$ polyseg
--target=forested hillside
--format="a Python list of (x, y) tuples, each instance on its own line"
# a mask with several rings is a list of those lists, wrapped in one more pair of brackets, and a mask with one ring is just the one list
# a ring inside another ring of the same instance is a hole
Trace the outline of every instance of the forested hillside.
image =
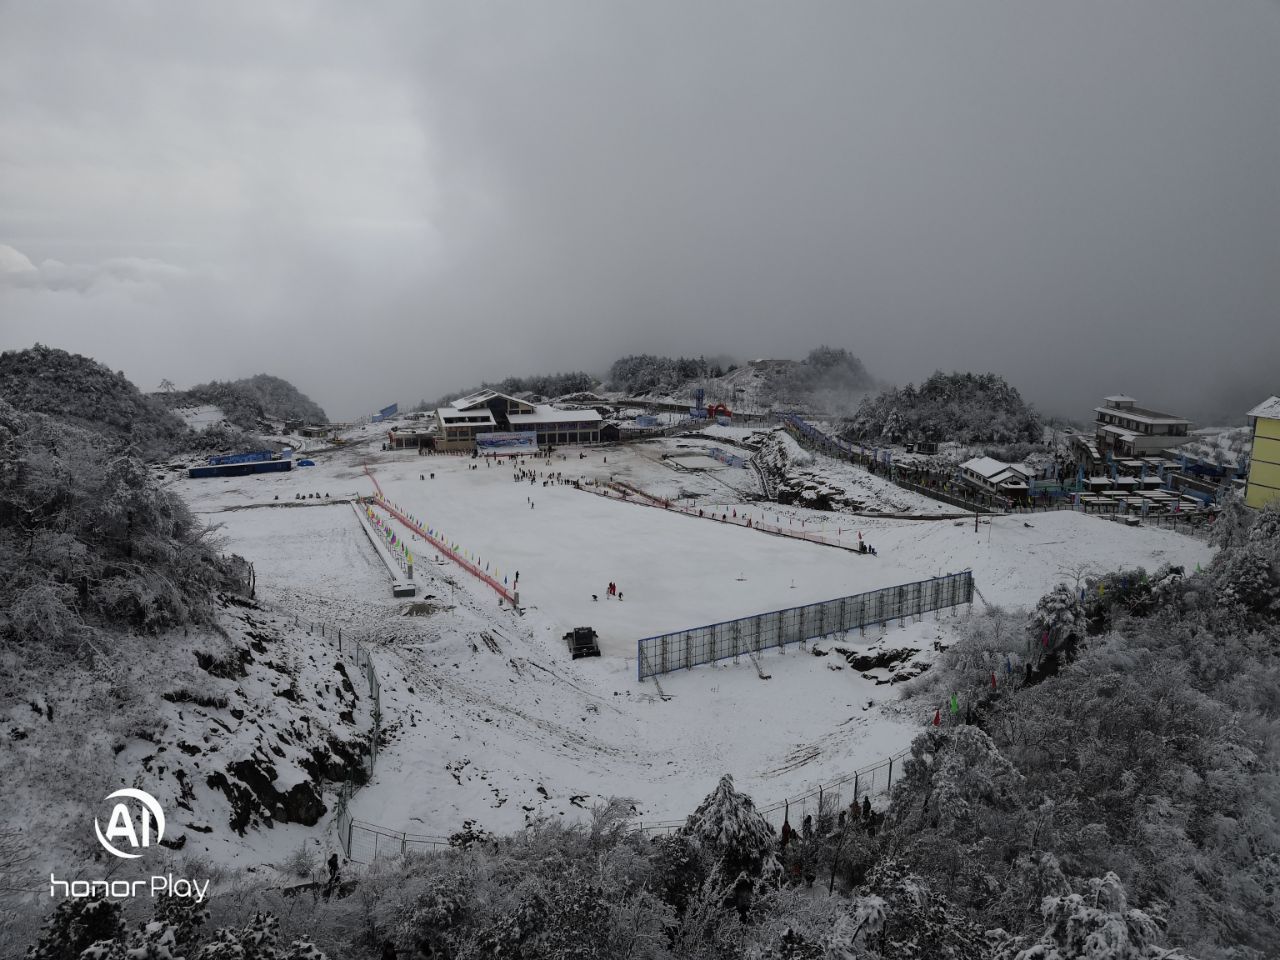
[(968, 637), (918, 681), (911, 703), (918, 718), (938, 712), (941, 724), (916, 741), (891, 811), (892, 828), (860, 854), (870, 867), (888, 855), (901, 856), (982, 924), (1020, 932), (1039, 922), (1035, 906), (1047, 896), (1045, 911), (1065, 930), (1060, 898), (1089, 893), (1083, 879), (1112, 871), (1148, 914), (1134, 919), (1202, 957), (1265, 958), (1280, 939), (1280, 701), (1280, 511), (1251, 512), (1232, 500), (1214, 527), (1221, 550), (1205, 571), (1075, 571), (1025, 619), (993, 609), (972, 622)]
[(612, 364), (606, 381), (609, 389), (632, 395), (673, 393), (691, 381), (721, 376), (725, 371), (719, 366), (709, 362), (704, 358), (673, 358), (646, 354), (622, 356)]
[(841, 436), (852, 441), (886, 441), (890, 442), (951, 441), (968, 444), (991, 443), (1038, 442), (1042, 435), (1041, 420), (1037, 413), (1025, 403), (1017, 390), (996, 374), (950, 373), (936, 372), (917, 387), (913, 385), (888, 390), (863, 402), (854, 416), (846, 422)]
[(302, 419), (310, 423), (328, 423), (328, 417), (324, 409), (288, 381), (268, 374), (258, 374), (253, 376), (234, 381), (233, 385), (258, 397), (267, 415), (276, 419)]
[(159, 401), (142, 393), (124, 376), (87, 357), (38, 344), (28, 350), (0, 352), (0, 397), (22, 412), (47, 414), (113, 441), (129, 443), (145, 455), (164, 455), (183, 444), (190, 433), (185, 423)]
[(597, 378), (585, 372), (577, 371), (563, 373), (511, 376), (496, 382), (486, 382), (476, 387), (446, 394), (432, 401), (422, 400), (415, 409), (420, 410), (433, 410), (458, 398), (472, 394), (484, 389), (490, 389), (509, 395), (516, 395), (528, 393), (551, 399), (570, 394), (594, 391), (600, 385)]
[(732, 403), (735, 396), (744, 397), (751, 406), (800, 406), (818, 409), (849, 409), (861, 395), (874, 388), (875, 382), (860, 359), (846, 350), (821, 346), (810, 352), (804, 360), (759, 360), (740, 366), (702, 358), (673, 358), (648, 355), (626, 356), (614, 362), (608, 378), (609, 388), (629, 394), (689, 397), (698, 386), (705, 388), (708, 396), (722, 397)]
[(217, 406), (231, 424), (248, 433), (264, 431), (267, 420), (301, 419), (309, 423), (327, 423), (328, 419), (323, 409), (286, 380), (266, 374), (259, 374), (252, 377), (234, 381), (214, 381), (184, 390), (163, 391), (154, 395), (170, 409), (199, 406), (206, 404)]

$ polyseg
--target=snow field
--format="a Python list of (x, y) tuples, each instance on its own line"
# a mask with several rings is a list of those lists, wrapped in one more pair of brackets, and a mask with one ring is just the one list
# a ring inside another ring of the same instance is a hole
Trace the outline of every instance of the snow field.
[[(420, 481), (417, 462), (381, 465), (374, 469), (387, 496), (507, 577), (520, 570), (521, 601), (564, 630), (581, 624), (596, 627), (607, 656), (634, 657), (636, 639), (971, 569), (979, 588), (991, 603), (1030, 606), (1074, 565), (1093, 562), (1101, 570), (1141, 564), (1153, 569), (1166, 561), (1191, 567), (1209, 560), (1211, 549), (1201, 541), (1171, 531), (1145, 528), (1131, 529), (1072, 512), (985, 518), (975, 534), (972, 520), (896, 520), (792, 510), (793, 530), (821, 534), (854, 547), (860, 533), (879, 553), (874, 557), (647, 506), (607, 499), (568, 486), (515, 483), (508, 464), (469, 470), (470, 459), (420, 458), (436, 465), (434, 480)], [(786, 526), (788, 517), (763, 505), (735, 502), (703, 505), (706, 513), (743, 514)], [(570, 474), (606, 466), (595, 452), (588, 461), (553, 461), (549, 468)], [(624, 600), (606, 599), (609, 581), (618, 583)]]
[[(388, 498), (436, 530), (509, 580), (519, 571), (521, 603), (565, 630), (578, 625), (592, 625), (600, 634), (602, 650), (609, 656), (635, 657), (635, 640), (651, 635), (850, 594), (891, 584), (867, 557), (658, 509), (610, 500), (572, 487), (512, 482), (511, 468), (502, 466), (467, 470), (469, 462), (442, 460), (433, 480), (420, 481), (414, 464), (378, 466), (375, 475)], [(622, 600), (607, 597), (607, 583), (617, 582)]]

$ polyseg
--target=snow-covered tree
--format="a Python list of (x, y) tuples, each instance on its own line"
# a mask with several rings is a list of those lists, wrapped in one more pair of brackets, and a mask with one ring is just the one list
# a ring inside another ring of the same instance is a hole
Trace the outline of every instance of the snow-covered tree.
[(101, 942), (114, 940), (123, 934), (124, 926), (120, 903), (98, 897), (78, 899), (65, 899), (58, 902), (50, 916), (46, 919), (36, 944), (28, 950), (28, 960), (78, 960), (84, 951)]
[(1085, 629), (1085, 608), (1077, 592), (1061, 582), (1038, 601), (1036, 606), (1029, 616), (1028, 624), (1033, 644), (1039, 644), (1046, 633), (1049, 648), (1055, 647), (1074, 635), (1082, 635)]
[(691, 838), (715, 858), (723, 876), (730, 881), (742, 874), (750, 878), (772, 878), (778, 874), (780, 867), (777, 856), (777, 837), (775, 829), (756, 809), (751, 798), (735, 789), (732, 776), (725, 774), (714, 789), (688, 818), (681, 830), (682, 834)]
[(1159, 924), (1147, 913), (1129, 907), (1122, 882), (1114, 873), (1108, 872), (1102, 879), (1090, 879), (1088, 893), (1051, 897), (1044, 899), (1042, 911), (1047, 927), (1039, 943), (1018, 953), (1015, 960), (1190, 960), (1185, 953), (1160, 946), (1161, 932)]
[(1209, 529), (1210, 544), (1222, 548), (1242, 545), (1248, 538), (1250, 530), (1256, 519), (1256, 514), (1247, 506), (1238, 494), (1230, 493), (1218, 499), (1220, 510)]
[(1217, 603), (1225, 607), (1238, 607), (1256, 614), (1273, 615), (1280, 612), (1280, 568), (1272, 555), (1264, 551), (1252, 542), (1243, 548), (1221, 556), (1210, 571), (1217, 588)]

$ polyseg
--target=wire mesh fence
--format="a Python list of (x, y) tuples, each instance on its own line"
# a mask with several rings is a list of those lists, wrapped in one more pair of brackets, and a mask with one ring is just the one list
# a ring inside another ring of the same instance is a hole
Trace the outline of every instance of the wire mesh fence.
[(759, 653), (763, 650), (834, 634), (842, 634), (947, 608), (973, 603), (973, 583), (971, 571), (963, 572), (815, 603), (644, 638), (637, 641), (637, 673), (640, 680), (705, 663)]

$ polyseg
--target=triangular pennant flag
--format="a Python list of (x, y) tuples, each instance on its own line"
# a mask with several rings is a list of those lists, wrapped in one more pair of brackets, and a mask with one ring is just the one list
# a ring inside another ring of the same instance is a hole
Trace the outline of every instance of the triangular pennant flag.
[(935, 711), (935, 715), (932, 722), (933, 726), (940, 726), (941, 724), (940, 709)]

